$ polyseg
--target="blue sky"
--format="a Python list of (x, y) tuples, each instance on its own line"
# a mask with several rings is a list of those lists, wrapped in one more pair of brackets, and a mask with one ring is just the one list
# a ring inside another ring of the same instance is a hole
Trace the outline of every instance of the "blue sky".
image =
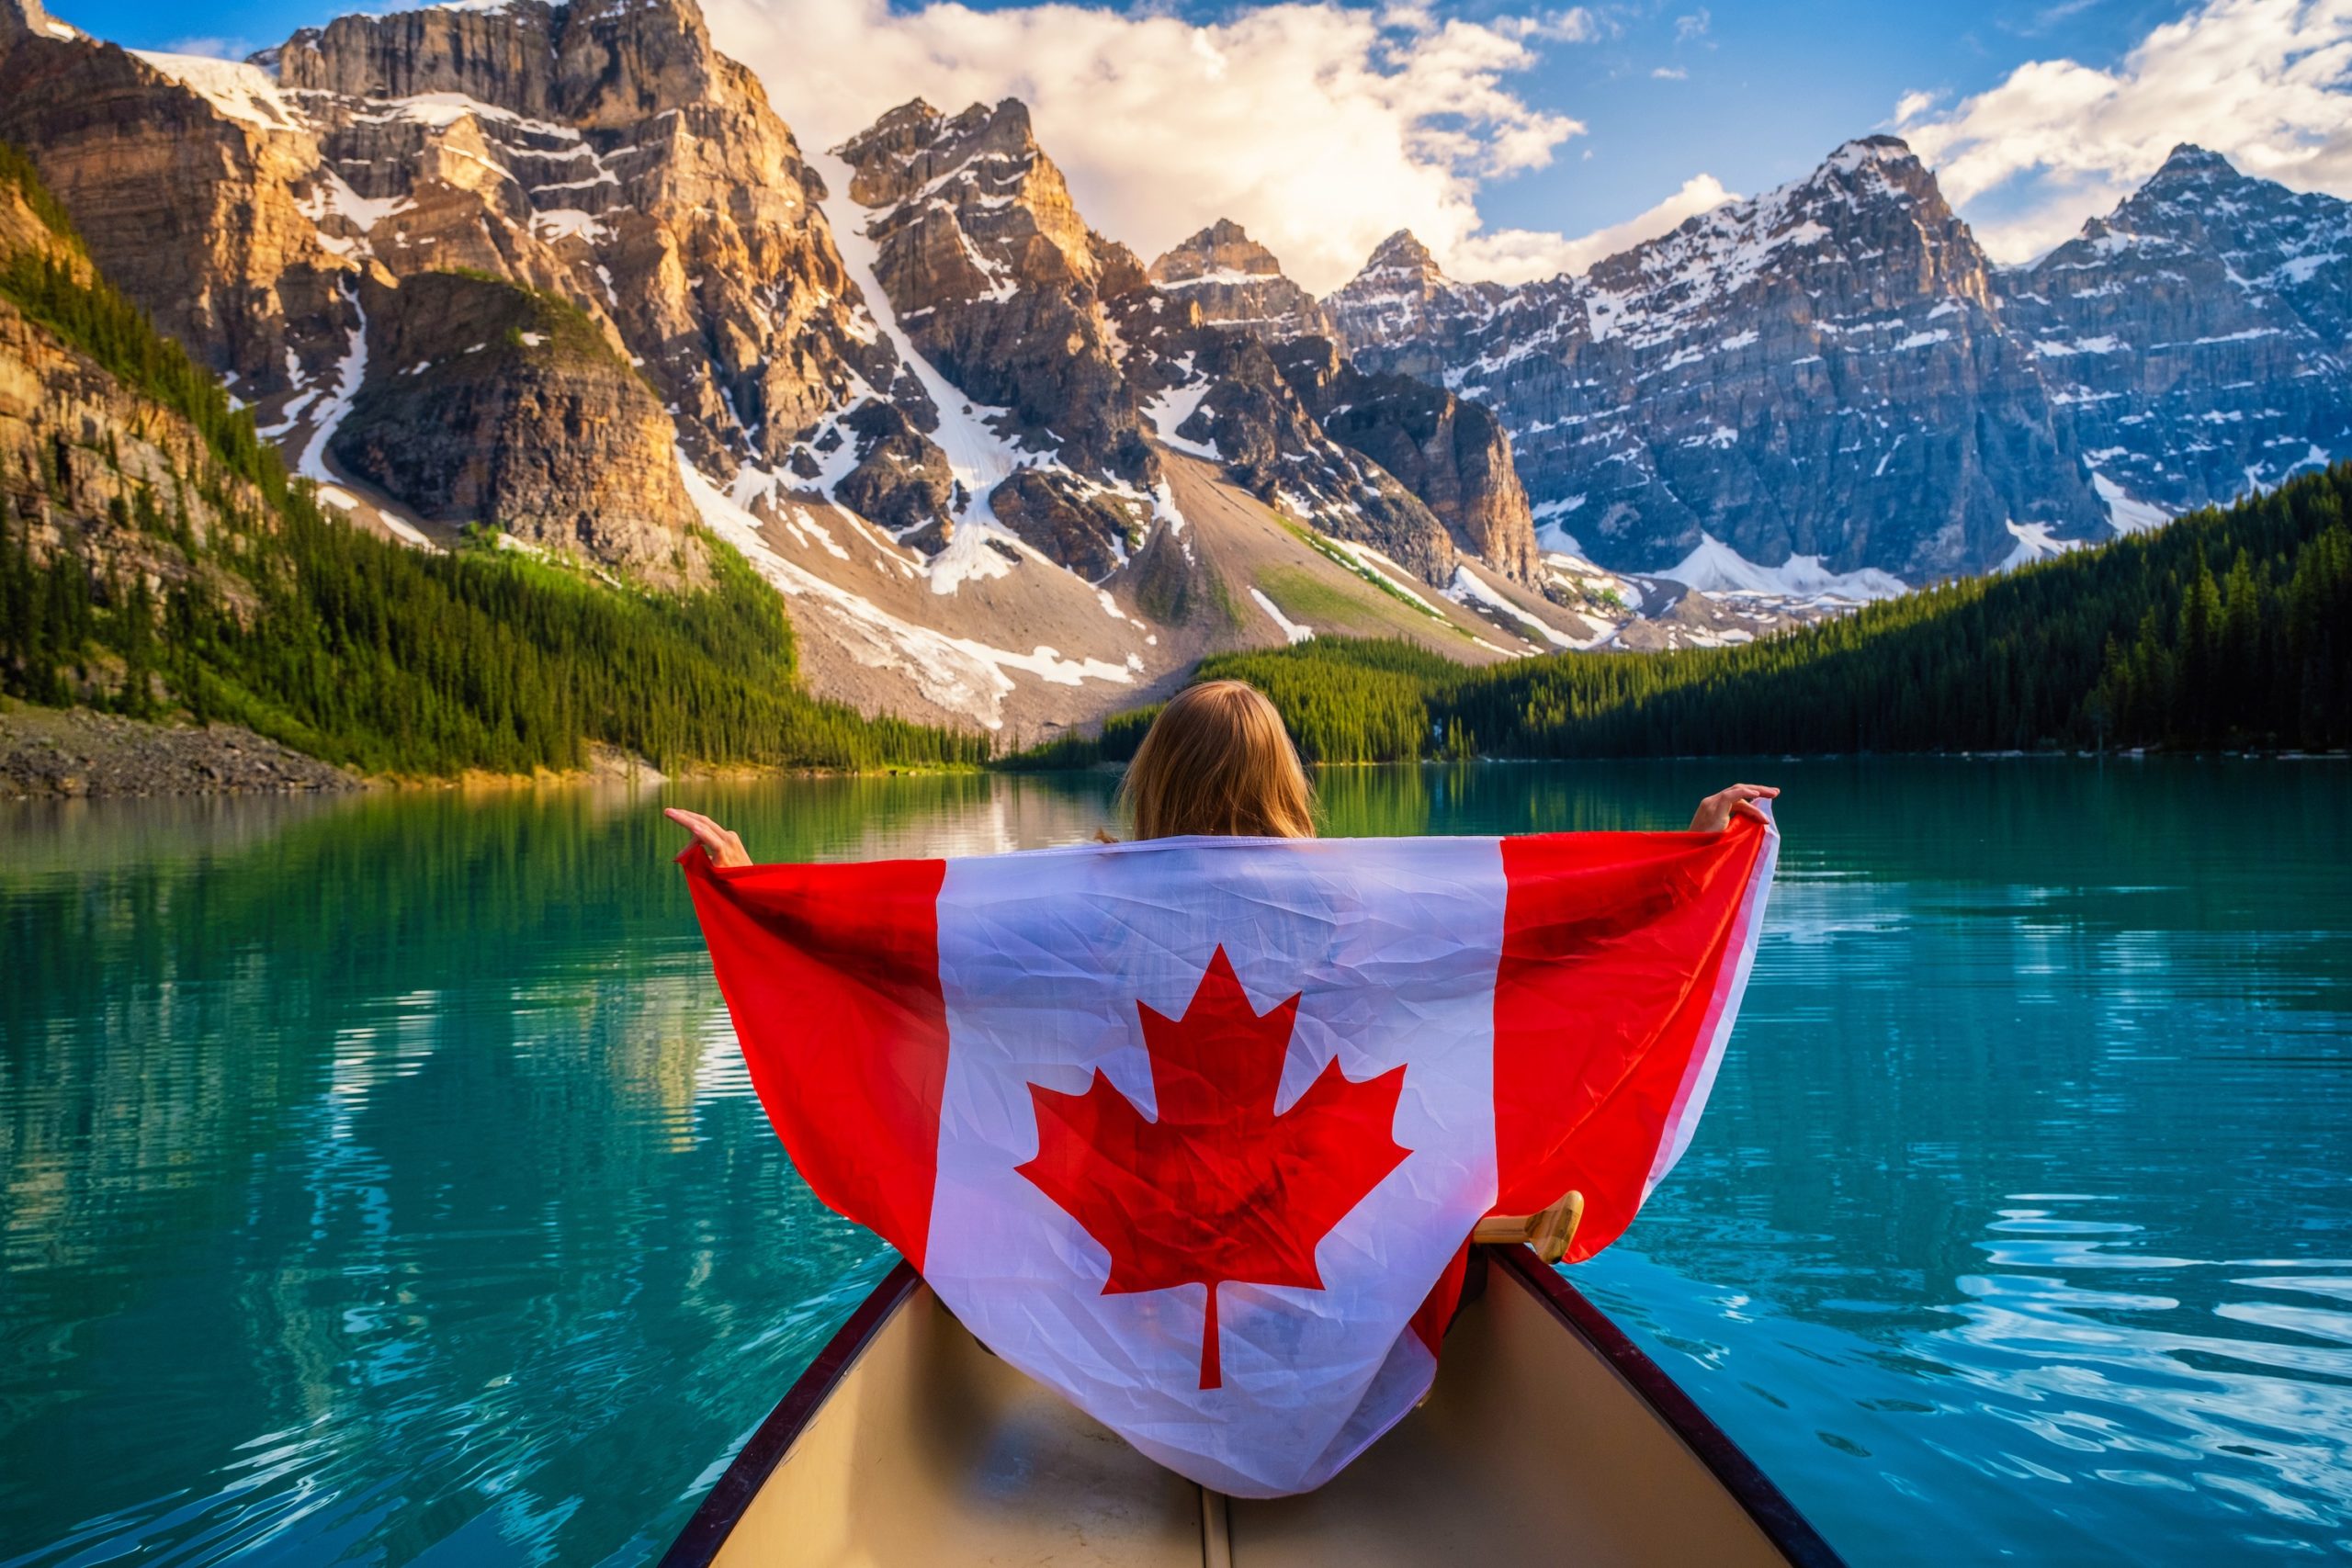
[[(2146, 176), (2175, 140), (2199, 140), (2288, 183), (2352, 194), (2352, 124), (2344, 75), (2352, 53), (2352, 0), (1722, 0), (1709, 6), (1668, 0), (1560, 9), (1522, 0), (1053, 6), (974, 0), (970, 10), (892, 0), (705, 0), (721, 45), (760, 69), (779, 111), (819, 149), (902, 97), (1023, 96), (1093, 221), (1148, 254), (1215, 216), (1239, 217), (1313, 286), (1329, 288), (1378, 232), (1410, 224), (1464, 276), (1529, 276), (1589, 264), (1592, 231), (1621, 226), (1611, 245), (1667, 227), (1727, 192), (1752, 193), (1802, 175), (1843, 139), (1891, 128), (1910, 136), (1997, 254), (2044, 249)], [(275, 0), (191, 10), (154, 0), (54, 0), (59, 16), (130, 46), (222, 52), (275, 42), (339, 7)], [(1449, 92), (1481, 107), (1450, 114)], [(1214, 82), (1191, 77), (1215, 53)]]
[[(1802, 175), (1843, 140), (1885, 128), (1899, 99), (1909, 91), (1939, 92), (1956, 101), (1991, 86), (2029, 61), (2061, 55), (2100, 66), (2116, 61), (2158, 22), (2175, 18), (2186, 6), (2120, 0), (2082, 6), (1970, 3), (1966, 0), (1777, 0), (1771, 3), (1645, 6), (1626, 13), (1623, 34), (1588, 46), (1552, 50), (1542, 71), (1521, 84), (1529, 100), (1575, 116), (1589, 127), (1550, 167), (1493, 185), (1482, 206), (1493, 222), (1577, 232), (1626, 220), (1702, 169), (1733, 190), (1752, 193)], [(1702, 33), (1677, 22), (1694, 14), (1706, 19)], [(1680, 80), (1654, 75), (1659, 70), (1686, 72)]]

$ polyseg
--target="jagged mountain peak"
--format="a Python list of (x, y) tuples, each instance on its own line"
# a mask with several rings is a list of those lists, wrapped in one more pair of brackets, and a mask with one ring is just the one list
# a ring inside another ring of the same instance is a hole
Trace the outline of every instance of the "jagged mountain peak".
[(2277, 182), (2244, 174), (2222, 154), (2184, 142), (2175, 147), (2154, 175), (2104, 216), (2087, 220), (2079, 237), (2035, 264), (2035, 270), (2081, 260), (2076, 248), (2152, 244), (2208, 249), (2231, 256), (2233, 268), (2249, 281), (2256, 276), (2237, 264), (2266, 265), (2260, 253), (2278, 249), (2281, 257), (2335, 252), (2341, 248), (2352, 205), (2322, 192), (2299, 192)]
[(2215, 152), (2182, 143), (2141, 187), (2031, 266), (2003, 275), (2010, 329), (2033, 340), (2047, 376), (2070, 409), (2117, 526), (2133, 526), (2274, 483), (2342, 451), (2346, 352), (2352, 347), (2352, 203), (2245, 175)]
[(1223, 217), (1172, 246), (1150, 265), (1152, 281), (1164, 284), (1186, 281), (1215, 273), (1246, 274), (1254, 276), (1280, 276), (1282, 270), (1278, 260), (1270, 250), (1251, 239), (1239, 222)]
[(926, 99), (919, 96), (885, 111), (862, 135), (891, 134), (910, 127), (933, 125), (944, 118), (943, 112)]
[(1399, 229), (1382, 241), (1374, 250), (1358, 276), (1359, 279), (1375, 273), (1406, 273), (1434, 282), (1445, 281), (1445, 276), (1432, 254), (1408, 229)]
[(1951, 211), (1931, 173), (1897, 137), (1874, 136), (1844, 142), (1808, 175), (1773, 189), (1696, 214), (1668, 233), (1598, 262), (1584, 276), (1594, 296), (1594, 334), (1606, 337), (1628, 313), (1644, 319), (1643, 332), (1657, 342), (1758, 288), (1774, 292), (1794, 275), (1827, 269), (1871, 273), (1879, 310), (1896, 309), (1904, 299), (1963, 297), (1983, 307), (1990, 300), (1990, 265), (1965, 224)]
[[(864, 207), (892, 206), (946, 175), (983, 164), (995, 165), (986, 176), (992, 185), (1008, 187), (1020, 184), (1034, 169), (1058, 187), (1062, 177), (1035, 142), (1027, 107), (1017, 98), (1006, 98), (993, 107), (976, 102), (951, 117), (919, 97), (885, 113), (871, 125), (833, 150), (856, 171), (850, 195)], [(994, 192), (997, 197), (1013, 194), (1009, 188)]]
[(1916, 154), (1904, 139), (1887, 134), (1875, 134), (1849, 140), (1842, 143), (1823, 161), (1822, 168), (1850, 171), (1871, 164), (1917, 162)]
[(1922, 218), (1929, 221), (1955, 220), (1933, 173), (1901, 138), (1882, 134), (1849, 140), (1834, 150), (1809, 174), (1754, 200), (1762, 205), (1804, 206), (1806, 197), (1834, 195), (1859, 209), (1883, 204), (1922, 209)]
[(340, 16), (321, 28), (306, 28), (250, 62), (275, 73), (287, 89), (384, 101), (449, 92), (527, 118), (555, 120), (583, 128), (619, 129), (732, 95), (763, 96), (747, 73), (718, 54), (695, 0), (574, 0), (558, 6), (544, 0), (503, 0)]
[(2239, 178), (2245, 177), (2224, 155), (2188, 142), (2181, 142), (2173, 148), (2163, 164), (2146, 184), (2150, 186), (2188, 178), (2205, 179), (2217, 175)]
[(1197, 308), (1203, 322), (1240, 327), (1272, 342), (1303, 336), (1340, 337), (1335, 323), (1311, 294), (1286, 276), (1273, 253), (1250, 238), (1241, 225), (1228, 219), (1221, 219), (1175, 245), (1152, 264), (1148, 276), (1159, 288), (1181, 295)]
[(76, 37), (74, 29), (51, 18), (38, 0), (0, 0), (0, 42), (24, 37)]
[(1408, 229), (1399, 229), (1379, 243), (1356, 276), (1322, 300), (1324, 310), (1352, 353), (1374, 352), (1374, 368), (1425, 377), (1434, 376), (1442, 356), (1433, 347), (1439, 339), (1457, 340), (1476, 322), (1485, 321), (1510, 292), (1498, 284), (1457, 284), (1446, 276), (1431, 253)]

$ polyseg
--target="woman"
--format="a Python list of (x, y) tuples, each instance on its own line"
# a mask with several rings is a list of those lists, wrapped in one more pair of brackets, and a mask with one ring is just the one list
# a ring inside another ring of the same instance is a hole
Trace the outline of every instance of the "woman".
[[(1125, 774), (1120, 795), (1139, 840), (1194, 835), (1282, 838), (1314, 838), (1311, 789), (1297, 754), (1272, 702), (1244, 682), (1222, 679), (1191, 686), (1170, 700), (1150, 728)], [(1736, 816), (1764, 817), (1756, 802), (1778, 796), (1778, 787), (1736, 784), (1702, 799), (1689, 827), (1690, 832), (1720, 832)], [(738, 836), (702, 814), (669, 807), (664, 814), (688, 830), (719, 868), (752, 864)]]

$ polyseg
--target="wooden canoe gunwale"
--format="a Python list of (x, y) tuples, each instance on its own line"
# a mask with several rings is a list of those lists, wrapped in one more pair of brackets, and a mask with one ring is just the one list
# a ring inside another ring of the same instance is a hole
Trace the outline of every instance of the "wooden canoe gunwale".
[(1556, 1269), (1541, 1262), (1527, 1247), (1487, 1248), (1491, 1263), (1508, 1269), (1565, 1325), (1584, 1338), (1710, 1471), (1773, 1544), (1797, 1568), (1846, 1568), (1844, 1561), (1762, 1470), (1695, 1403), (1679, 1384)]
[(901, 1258), (854, 1312), (748, 1439), (661, 1560), (660, 1568), (708, 1568), (748, 1507), (865, 1348), (923, 1282), (912, 1265)]
[[(1584, 1340), (1694, 1455), (1793, 1568), (1847, 1568), (1843, 1560), (1735, 1441), (1710, 1419), (1680, 1387), (1599, 1308), (1525, 1245), (1476, 1247), (1488, 1264), (1505, 1269), (1566, 1328)], [(913, 1266), (901, 1259), (861, 1303), (745, 1443), (661, 1560), (661, 1568), (709, 1568), (755, 1498), (862, 1354), (923, 1283)]]

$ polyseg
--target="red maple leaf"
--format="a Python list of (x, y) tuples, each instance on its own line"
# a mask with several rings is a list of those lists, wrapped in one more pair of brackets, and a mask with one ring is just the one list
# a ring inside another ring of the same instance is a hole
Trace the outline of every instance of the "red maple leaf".
[(1200, 1387), (1221, 1386), (1216, 1292), (1221, 1281), (1322, 1289), (1314, 1252), (1323, 1237), (1408, 1155), (1392, 1137), (1404, 1066), (1358, 1083), (1344, 1077), (1334, 1059), (1285, 1113), (1275, 1114), (1276, 1098), (1300, 998), (1295, 994), (1263, 1016), (1255, 1013), (1220, 945), (1181, 1021), (1136, 1004), (1152, 1069), (1157, 1118), (1149, 1121), (1098, 1069), (1083, 1095), (1031, 1085), (1039, 1138), (1037, 1157), (1017, 1168), (1109, 1251), (1112, 1266), (1104, 1295), (1151, 1291), (1198, 1282), (1208, 1288)]

